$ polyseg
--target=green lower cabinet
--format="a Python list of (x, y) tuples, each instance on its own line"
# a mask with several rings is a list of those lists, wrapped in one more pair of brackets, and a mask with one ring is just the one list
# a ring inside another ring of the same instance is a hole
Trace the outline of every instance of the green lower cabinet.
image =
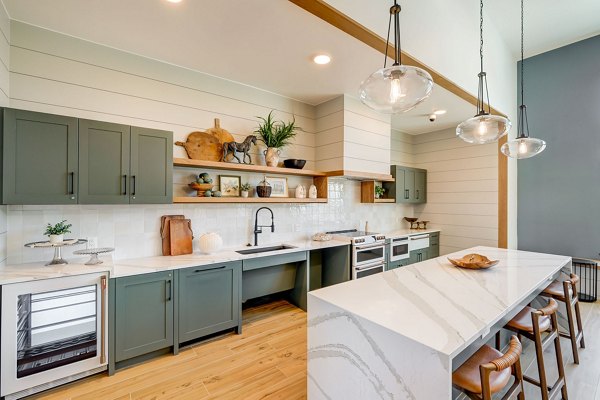
[(411, 264), (416, 263), (427, 260), (429, 257), (429, 249), (427, 248), (425, 249), (414, 250), (410, 252), (409, 264), (410, 263)]
[(410, 259), (402, 259), (404, 260), (393, 261), (389, 262), (386, 270), (390, 270), (405, 266), (409, 265), (410, 263)]
[(114, 279), (115, 288), (114, 305), (114, 338), (115, 346), (114, 353), (115, 363), (173, 346), (174, 342), (174, 304), (173, 300), (174, 286), (173, 272), (160, 272)]
[(241, 327), (241, 279), (242, 261), (215, 265), (183, 269), (179, 271), (178, 286), (178, 341), (181, 343), (199, 338), (216, 332), (235, 327), (240, 331)]

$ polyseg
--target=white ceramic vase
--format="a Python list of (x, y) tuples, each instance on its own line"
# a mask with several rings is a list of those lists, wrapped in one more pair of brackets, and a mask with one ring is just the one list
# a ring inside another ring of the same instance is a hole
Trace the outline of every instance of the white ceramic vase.
[(309, 189), (309, 198), (312, 199), (316, 199), (317, 197), (317, 189), (315, 185), (311, 185)]
[(49, 235), (49, 242), (53, 244), (58, 244), (63, 242), (64, 240), (64, 234), (59, 234), (61, 235)]
[(273, 167), (277, 167), (279, 163), (280, 155), (280, 150), (277, 148), (266, 148), (268, 149), (264, 151), (265, 161), (267, 166)]
[(295, 190), (295, 197), (298, 198), (306, 198), (306, 190), (304, 186), (300, 185), (298, 185)]
[(248, 198), (249, 196), (249, 191), (241, 191), (240, 193), (242, 198)]
[(199, 239), (198, 238), (200, 251), (205, 254), (211, 254), (217, 252), (222, 246), (223, 242), (221, 236), (216, 233), (212, 232), (201, 235)]

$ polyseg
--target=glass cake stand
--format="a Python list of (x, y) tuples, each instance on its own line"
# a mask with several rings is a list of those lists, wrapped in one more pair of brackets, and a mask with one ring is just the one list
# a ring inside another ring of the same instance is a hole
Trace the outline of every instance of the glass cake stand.
[(85, 249), (74, 251), (73, 254), (80, 255), (91, 255), (91, 258), (84, 265), (96, 265), (104, 263), (99, 259), (98, 255), (101, 254), (113, 252), (115, 248), (106, 247), (104, 248), (99, 248)]
[(67, 246), (79, 245), (87, 243), (87, 239), (67, 239), (62, 242), (58, 243), (51, 243), (48, 241), (42, 241), (29, 243), (25, 244), (25, 247), (32, 248), (54, 248), (54, 255), (53, 259), (49, 262), (45, 264), (46, 266), (59, 265), (65, 265), (69, 263), (66, 260), (62, 258), (62, 254), (61, 251), (62, 247)]

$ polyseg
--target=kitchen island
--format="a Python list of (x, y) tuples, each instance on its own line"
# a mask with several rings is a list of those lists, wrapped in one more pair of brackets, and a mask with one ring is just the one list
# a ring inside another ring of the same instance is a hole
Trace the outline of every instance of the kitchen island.
[(451, 265), (444, 256), (364, 278), (310, 292), (308, 300), (308, 396), (310, 400), (325, 399), (454, 399), (450, 373), (483, 344), (493, 338), (496, 332), (534, 298), (563, 270), (570, 271), (572, 261), (569, 257), (487, 247), (476, 247), (447, 255), (457, 259), (468, 253), (479, 253), (501, 262), (489, 270), (477, 271), (459, 269)]

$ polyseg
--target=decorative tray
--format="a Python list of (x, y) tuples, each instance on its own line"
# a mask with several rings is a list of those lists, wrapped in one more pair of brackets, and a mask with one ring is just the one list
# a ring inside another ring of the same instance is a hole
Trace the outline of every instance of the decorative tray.
[(332, 239), (332, 235), (331, 234), (323, 233), (317, 233), (312, 236), (312, 240), (315, 241), (329, 241)]
[(101, 264), (104, 262), (98, 258), (99, 254), (114, 252), (114, 248), (106, 247), (104, 248), (95, 248), (78, 250), (73, 252), (73, 254), (80, 255), (89, 255), (92, 257), (84, 265), (96, 265)]
[(449, 261), (454, 265), (461, 268), (470, 269), (486, 269), (496, 265), (499, 263), (499, 260), (489, 260), (486, 256), (478, 254), (472, 253), (474, 254), (468, 254), (459, 259), (454, 259), (448, 258)]

